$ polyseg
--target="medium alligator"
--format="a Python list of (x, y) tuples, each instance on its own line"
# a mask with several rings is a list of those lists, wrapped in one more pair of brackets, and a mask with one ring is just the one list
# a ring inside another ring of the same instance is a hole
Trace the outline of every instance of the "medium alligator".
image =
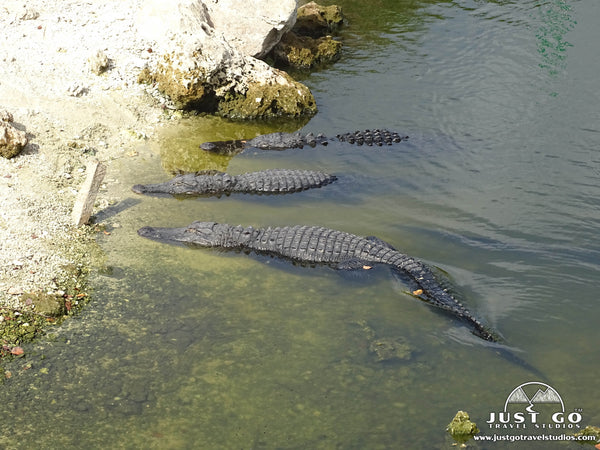
[(330, 142), (336, 140), (358, 145), (376, 146), (391, 145), (402, 141), (408, 139), (408, 136), (384, 129), (367, 130), (361, 131), (356, 131), (352, 133), (339, 134), (334, 138), (329, 138), (322, 134), (314, 135), (311, 133), (306, 134), (296, 133), (286, 133), (280, 132), (262, 135), (249, 140), (235, 140), (206, 142), (201, 144), (200, 148), (210, 152), (225, 155), (235, 155), (247, 148), (256, 148), (264, 150), (281, 150), (293, 148), (302, 148), (306, 146), (316, 147), (318, 145), (326, 146)]
[(145, 227), (138, 230), (140, 236), (156, 240), (202, 247), (214, 247), (247, 251), (277, 256), (307, 264), (321, 264), (330, 266), (336, 269), (368, 269), (377, 264), (386, 265), (408, 277), (417, 288), (411, 293), (416, 297), (434, 306), (450, 312), (470, 327), (473, 334), (487, 341), (498, 342), (498, 337), (489, 330), (467, 310), (464, 306), (441, 287), (431, 270), (423, 263), (398, 251), (385, 242), (375, 237), (362, 237), (344, 232), (315, 226), (272, 227), (257, 229), (220, 223), (197, 221), (186, 227), (178, 228), (163, 228)]
[(335, 176), (322, 172), (307, 170), (273, 169), (263, 171), (246, 173), (239, 175), (232, 175), (217, 171), (209, 171), (179, 175), (168, 181), (160, 184), (136, 185), (131, 188), (134, 192), (140, 194), (203, 195), (226, 195), (236, 192), (240, 193), (277, 194), (299, 192), (307, 189), (321, 187), (331, 183), (337, 179)]

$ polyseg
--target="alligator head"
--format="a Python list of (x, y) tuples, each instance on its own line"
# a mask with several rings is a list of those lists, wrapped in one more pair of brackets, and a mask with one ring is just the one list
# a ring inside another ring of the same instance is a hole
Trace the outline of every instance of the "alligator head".
[(195, 182), (193, 174), (186, 174), (184, 175), (180, 175), (168, 181), (163, 183), (143, 185), (139, 184), (132, 186), (132, 191), (138, 194), (170, 194), (174, 195), (181, 194), (187, 194), (195, 188), (197, 183)]
[(176, 228), (144, 227), (137, 231), (140, 236), (155, 240), (171, 243), (179, 243), (187, 245), (206, 247), (213, 247), (222, 246), (223, 241), (230, 227), (225, 224), (221, 224), (213, 222), (201, 222), (197, 221), (186, 227)]
[(247, 140), (230, 140), (226, 141), (219, 141), (205, 142), (200, 145), (200, 148), (205, 151), (217, 154), (224, 155), (235, 155), (243, 151), (246, 145)]
[(161, 194), (182, 195), (194, 195), (220, 193), (225, 193), (229, 191), (234, 183), (234, 177), (222, 172), (216, 171), (201, 171), (203, 172), (193, 173), (181, 174), (163, 183), (142, 185), (138, 184), (132, 187), (133, 192), (140, 194)]

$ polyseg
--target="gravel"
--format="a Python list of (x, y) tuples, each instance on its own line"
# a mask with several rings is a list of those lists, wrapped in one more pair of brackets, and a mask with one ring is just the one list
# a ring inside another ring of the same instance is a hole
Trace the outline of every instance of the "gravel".
[(85, 1), (53, 0), (21, 1), (3, 0), (0, 6), (0, 110), (8, 110), (14, 115), (14, 126), (28, 133), (29, 142), (21, 155), (9, 160), (0, 157), (0, 306), (17, 307), (20, 294), (31, 292), (60, 293), (65, 266), (90, 264), (95, 244), (89, 231), (78, 229), (70, 223), (70, 214), (79, 187), (85, 178), (86, 163), (92, 158), (104, 161), (110, 174), (110, 161), (136, 154), (131, 150), (140, 146), (140, 141), (152, 136), (165, 117), (163, 112), (168, 103), (152, 88), (137, 83), (138, 74), (145, 67), (152, 67), (158, 57), (152, 50), (153, 43), (140, 38), (135, 27), (135, 17), (143, 2), (139, 0), (93, 0)]

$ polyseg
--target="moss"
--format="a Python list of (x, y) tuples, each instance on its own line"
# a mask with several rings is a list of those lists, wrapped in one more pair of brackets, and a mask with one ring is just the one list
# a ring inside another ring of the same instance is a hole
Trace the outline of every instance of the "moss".
[(411, 359), (412, 353), (412, 349), (403, 337), (391, 338), (382, 337), (384, 338), (375, 339), (370, 342), (369, 349), (375, 356), (376, 362), (382, 362), (398, 360), (407, 360)]
[(32, 341), (45, 333), (47, 328), (61, 323), (69, 316), (77, 314), (89, 300), (87, 289), (87, 280), (92, 264), (99, 263), (101, 252), (94, 240), (98, 228), (83, 227), (73, 230), (72, 240), (67, 248), (60, 250), (70, 252), (73, 260), (80, 262), (63, 266), (56, 276), (55, 282), (58, 287), (59, 291), (53, 293), (33, 292), (21, 294), (18, 308), (0, 307), (0, 364), (4, 359), (22, 355), (22, 348), (19, 353), (14, 350), (19, 346)]
[(216, 114), (222, 117), (236, 119), (268, 119), (280, 117), (287, 117), (291, 118), (314, 114), (317, 110), (314, 98), (308, 87), (297, 82), (284, 72), (278, 73), (279, 83), (271, 85), (258, 83), (250, 84), (243, 92), (231, 91), (217, 95), (215, 87), (206, 82), (207, 77), (202, 68), (195, 68), (183, 71), (173, 65), (174, 57), (167, 55), (154, 73), (144, 72), (139, 75), (138, 80), (154, 80), (158, 85), (159, 90), (169, 97), (177, 109), (192, 110)]
[(298, 8), (297, 20), (293, 30), (299, 34), (316, 37), (335, 32), (344, 22), (344, 17), (341, 9), (338, 5), (324, 6), (319, 5), (314, 2), (310, 2)]
[(600, 443), (600, 427), (590, 426), (586, 426), (584, 429), (577, 433), (572, 434), (576, 437), (591, 436), (596, 439), (588, 440), (577, 440), (576, 442), (583, 445), (585, 444), (592, 445), (596, 445)]
[(282, 74), (289, 80), (288, 84), (271, 85), (256, 83), (250, 86), (244, 94), (230, 92), (219, 102), (217, 113), (222, 116), (234, 119), (259, 119), (281, 117), (297, 117), (315, 114), (317, 110), (316, 103), (312, 94), (307, 87), (294, 81), (286, 74)]
[(163, 63), (159, 65), (156, 71), (152, 75), (147, 72), (141, 73), (138, 79), (150, 80), (155, 81), (158, 85), (159, 90), (169, 97), (178, 109), (194, 109), (203, 110), (208, 112), (215, 107), (211, 106), (214, 102), (214, 95), (211, 90), (202, 80), (206, 80), (206, 73), (201, 69), (197, 68), (188, 70), (184, 73), (173, 64), (173, 55), (165, 55)]
[(64, 296), (57, 294), (50, 294), (42, 292), (35, 293), (28, 293), (21, 296), (20, 301), (22, 305), (22, 309), (26, 309), (41, 315), (48, 317), (57, 317), (65, 314), (66, 310)]
[(479, 433), (479, 429), (475, 423), (471, 421), (468, 413), (463, 411), (458, 411), (452, 420), (447, 426), (446, 430), (461, 447), (466, 447), (465, 443), (475, 435)]
[(330, 36), (321, 37), (316, 39), (306, 36), (298, 36), (293, 31), (285, 34), (281, 40), (273, 50), (273, 55), (276, 63), (285, 65), (299, 69), (309, 69), (319, 65), (330, 63), (338, 60), (341, 54), (342, 43), (335, 40)]

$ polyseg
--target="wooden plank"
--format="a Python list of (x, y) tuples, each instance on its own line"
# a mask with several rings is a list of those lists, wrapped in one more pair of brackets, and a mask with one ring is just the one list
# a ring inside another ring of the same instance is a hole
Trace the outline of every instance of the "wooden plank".
[(81, 187), (72, 211), (72, 221), (75, 226), (80, 226), (88, 223), (93, 211), (94, 203), (101, 183), (106, 173), (106, 165), (98, 161), (91, 161), (86, 167), (87, 176), (86, 179)]

